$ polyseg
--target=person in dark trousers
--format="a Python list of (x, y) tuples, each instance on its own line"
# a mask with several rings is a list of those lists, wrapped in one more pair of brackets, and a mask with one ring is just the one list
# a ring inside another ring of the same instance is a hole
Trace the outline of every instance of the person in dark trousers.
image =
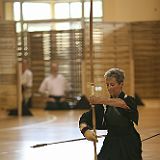
[[(99, 160), (142, 160), (142, 146), (141, 139), (139, 133), (135, 130), (134, 124), (138, 125), (138, 113), (137, 106), (135, 100), (132, 96), (126, 95), (123, 90), (124, 78), (124, 71), (118, 68), (111, 68), (106, 72), (104, 76), (107, 89), (111, 97), (102, 97), (90, 96), (89, 100), (91, 104), (95, 105), (95, 109), (96, 129), (103, 130), (107, 130), (107, 134), (104, 139), (103, 144), (100, 151), (97, 156)], [(92, 108), (90, 110), (82, 114), (79, 120), (79, 127), (81, 132), (87, 140), (92, 141), (97, 141), (97, 138), (93, 130), (92, 115)]]

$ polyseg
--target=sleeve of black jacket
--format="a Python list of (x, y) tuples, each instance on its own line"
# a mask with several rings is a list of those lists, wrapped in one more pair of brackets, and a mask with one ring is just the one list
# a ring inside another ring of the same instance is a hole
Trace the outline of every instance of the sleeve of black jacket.
[(124, 99), (124, 100), (127, 105), (128, 107), (129, 105), (130, 110), (126, 111), (129, 113), (127, 113), (127, 117), (131, 120), (137, 125), (138, 125), (138, 121), (139, 117), (137, 109), (137, 105), (135, 100), (134, 97), (128, 96), (125, 98)]
[[(103, 129), (102, 122), (104, 114), (104, 110), (103, 105), (96, 105), (95, 108), (95, 114), (94, 112), (96, 119), (96, 129)], [(88, 126), (89, 127), (92, 129), (93, 127), (92, 112), (93, 110), (91, 109), (87, 112), (83, 113), (81, 117), (80, 116), (79, 125), (82, 123), (86, 123)]]

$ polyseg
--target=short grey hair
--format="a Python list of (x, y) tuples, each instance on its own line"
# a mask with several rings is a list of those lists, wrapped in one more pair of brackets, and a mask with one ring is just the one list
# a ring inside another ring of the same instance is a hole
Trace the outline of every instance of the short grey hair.
[(109, 70), (105, 72), (104, 77), (105, 79), (109, 78), (114, 77), (119, 84), (122, 82), (124, 82), (125, 74), (124, 76), (124, 71), (122, 69), (118, 68), (113, 68), (109, 69)]

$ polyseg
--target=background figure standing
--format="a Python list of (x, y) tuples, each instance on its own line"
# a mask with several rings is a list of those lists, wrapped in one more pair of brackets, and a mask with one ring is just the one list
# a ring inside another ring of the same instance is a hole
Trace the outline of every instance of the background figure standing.
[(30, 107), (32, 107), (32, 92), (33, 78), (33, 74), (31, 70), (29, 68), (29, 63), (28, 61), (24, 59), (22, 62), (22, 99), (23, 97), (22, 106), (22, 110), (24, 114), (31, 114), (29, 110)]
[(39, 88), (39, 92), (47, 97), (46, 101), (46, 105), (45, 109), (48, 110), (64, 109), (68, 109), (70, 108), (68, 102), (66, 102), (66, 94), (70, 92), (71, 88), (69, 84), (63, 75), (58, 73), (58, 64), (56, 63), (52, 63), (51, 66), (51, 74), (43, 80)]
[[(137, 106), (136, 102), (134, 98), (125, 94), (123, 90), (122, 91), (124, 80), (124, 73), (121, 69), (117, 68), (112, 68), (106, 72), (104, 76), (107, 89), (110, 95), (110, 98), (105, 97), (101, 97), (91, 96), (89, 100), (91, 104), (95, 105), (96, 129), (107, 130), (108, 132), (104, 140), (102, 147), (98, 156), (98, 160), (142, 160), (142, 146), (140, 137), (139, 133), (135, 130), (134, 123), (138, 126), (138, 115)], [(86, 138), (88, 140), (93, 141), (97, 141), (97, 138), (95, 134), (92, 129), (93, 128), (92, 117), (92, 109), (90, 111), (83, 113), (79, 121), (79, 125), (81, 132)]]
[[(33, 80), (33, 76), (32, 72), (29, 68), (29, 64), (27, 60), (25, 58), (22, 62), (22, 85), (21, 83), (22, 87), (22, 115), (29, 116), (33, 115), (32, 114), (29, 109), (32, 105), (32, 90)], [(8, 115), (18, 115), (18, 109), (13, 109), (9, 111)]]

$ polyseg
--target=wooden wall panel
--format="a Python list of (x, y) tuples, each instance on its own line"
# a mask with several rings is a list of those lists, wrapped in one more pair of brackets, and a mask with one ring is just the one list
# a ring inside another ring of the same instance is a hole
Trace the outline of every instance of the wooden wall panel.
[(31, 69), (33, 73), (33, 98), (32, 96), (33, 106), (35, 107), (44, 106), (44, 100), (38, 95), (37, 95), (40, 84), (45, 76), (45, 67), (44, 54), (43, 43), (43, 39), (44, 35), (43, 32), (32, 32), (28, 33), (29, 48), (31, 61)]
[(132, 26), (132, 34), (133, 40), (132, 38), (133, 46), (134, 57), (135, 65), (135, 87), (136, 91), (141, 97), (146, 98), (160, 98), (160, 82), (159, 84), (160, 78), (160, 28), (160, 23), (159, 21), (155, 22), (141, 22), (133, 23)]
[[(93, 26), (93, 70), (94, 80), (95, 86), (100, 86), (103, 88), (102, 93), (106, 95), (106, 89), (103, 76), (104, 74), (109, 68), (116, 67), (122, 68), (125, 72), (126, 74), (126, 78), (125, 89), (127, 93), (133, 95), (134, 93), (134, 89), (132, 86), (133, 81), (132, 79), (134, 78), (132, 74), (133, 70), (133, 64), (131, 63), (132, 59), (131, 47), (130, 42), (130, 28), (128, 24), (122, 23), (94, 23)], [(86, 28), (85, 37), (85, 55), (84, 64), (85, 72), (81, 74), (83, 74), (83, 92), (87, 94), (88, 95), (90, 94), (91, 70), (89, 56), (89, 27), (87, 23), (85, 27)], [(96, 36), (96, 41), (95, 39)]]
[(15, 23), (13, 22), (0, 22), (0, 108), (8, 109), (17, 107), (17, 77), (16, 64), (17, 66), (16, 40)]

